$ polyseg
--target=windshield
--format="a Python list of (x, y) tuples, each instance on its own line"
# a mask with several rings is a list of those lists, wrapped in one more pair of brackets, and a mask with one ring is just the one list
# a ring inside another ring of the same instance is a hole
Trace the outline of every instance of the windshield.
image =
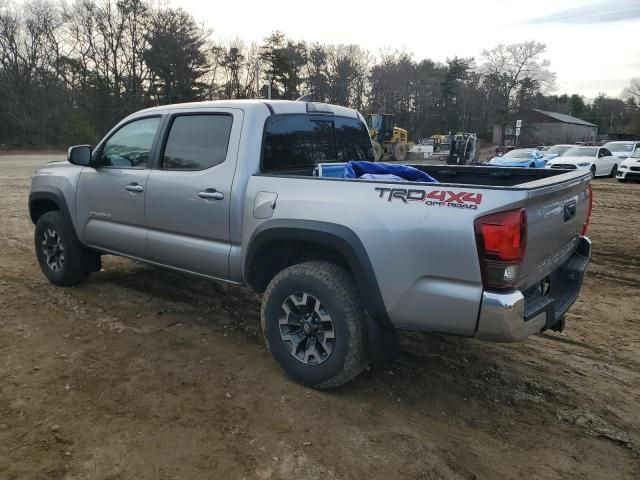
[(562, 156), (565, 157), (595, 157), (597, 154), (597, 148), (586, 148), (582, 147), (578, 148), (574, 147), (566, 151)]
[(504, 155), (503, 158), (520, 159), (530, 159), (532, 156), (532, 152), (529, 150), (512, 150)]
[(567, 146), (556, 145), (556, 146), (549, 147), (545, 152), (547, 154), (553, 154), (562, 155), (570, 149), (573, 147)]
[(603, 145), (603, 147), (606, 148), (612, 152), (617, 153), (631, 153), (634, 145), (632, 142), (609, 142)]

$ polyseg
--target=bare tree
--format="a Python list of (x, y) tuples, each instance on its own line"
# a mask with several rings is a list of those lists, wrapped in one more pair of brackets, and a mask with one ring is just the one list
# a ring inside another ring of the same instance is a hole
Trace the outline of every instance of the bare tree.
[(628, 99), (633, 99), (635, 103), (640, 105), (640, 78), (632, 78), (628, 86), (624, 89), (623, 94), (623, 98)]
[(523, 106), (521, 102), (532, 90), (544, 92), (549, 90), (554, 85), (555, 75), (549, 70), (550, 62), (542, 57), (546, 50), (546, 45), (535, 41), (528, 41), (523, 43), (507, 44), (500, 44), (492, 49), (483, 51), (481, 56), (482, 60), (481, 71), (484, 75), (487, 88), (492, 96), (499, 102), (501, 120), (503, 131), (509, 114), (519, 107)]

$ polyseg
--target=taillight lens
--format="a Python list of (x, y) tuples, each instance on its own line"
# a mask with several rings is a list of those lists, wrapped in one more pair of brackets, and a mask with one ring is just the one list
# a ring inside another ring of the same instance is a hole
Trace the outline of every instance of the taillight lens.
[(592, 212), (593, 204), (593, 200), (592, 187), (591, 183), (590, 183), (587, 190), (588, 196), (588, 213), (581, 232), (581, 236), (585, 236), (588, 230), (590, 224), (590, 220)]
[(484, 216), (475, 220), (474, 225), (484, 288), (503, 289), (513, 288), (519, 279), (521, 263), (525, 255), (527, 235), (527, 221), (525, 209), (516, 209)]

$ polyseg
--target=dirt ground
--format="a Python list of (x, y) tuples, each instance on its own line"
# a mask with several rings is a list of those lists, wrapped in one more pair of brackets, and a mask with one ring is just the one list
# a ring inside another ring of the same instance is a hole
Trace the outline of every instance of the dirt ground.
[(58, 288), (47, 284), (35, 261), (27, 204), (30, 175), (35, 167), (59, 155), (0, 156), (0, 479), (381, 479), (640, 479), (640, 258), (638, 252), (640, 213), (640, 185), (597, 179), (594, 185), (594, 215), (590, 234), (594, 243), (594, 259), (580, 298), (569, 314), (566, 332), (542, 334), (520, 344), (490, 344), (468, 339), (418, 334), (403, 334), (399, 360), (378, 371), (369, 371), (340, 390), (326, 393), (309, 390), (287, 380), (265, 350), (259, 330), (259, 299), (248, 291), (106, 256), (103, 270), (76, 288)]

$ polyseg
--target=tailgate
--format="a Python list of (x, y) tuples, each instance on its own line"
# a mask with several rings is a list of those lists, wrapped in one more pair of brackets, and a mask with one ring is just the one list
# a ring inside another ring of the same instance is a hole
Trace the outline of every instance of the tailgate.
[(552, 185), (546, 185), (540, 188), (533, 188), (529, 191), (526, 206), (527, 222), (528, 228), (526, 253), (522, 264), (521, 277), (517, 287), (524, 289), (539, 282), (556, 269), (569, 258), (576, 249), (581, 231), (588, 216), (590, 203), (589, 194), (590, 175), (586, 175), (560, 181)]

